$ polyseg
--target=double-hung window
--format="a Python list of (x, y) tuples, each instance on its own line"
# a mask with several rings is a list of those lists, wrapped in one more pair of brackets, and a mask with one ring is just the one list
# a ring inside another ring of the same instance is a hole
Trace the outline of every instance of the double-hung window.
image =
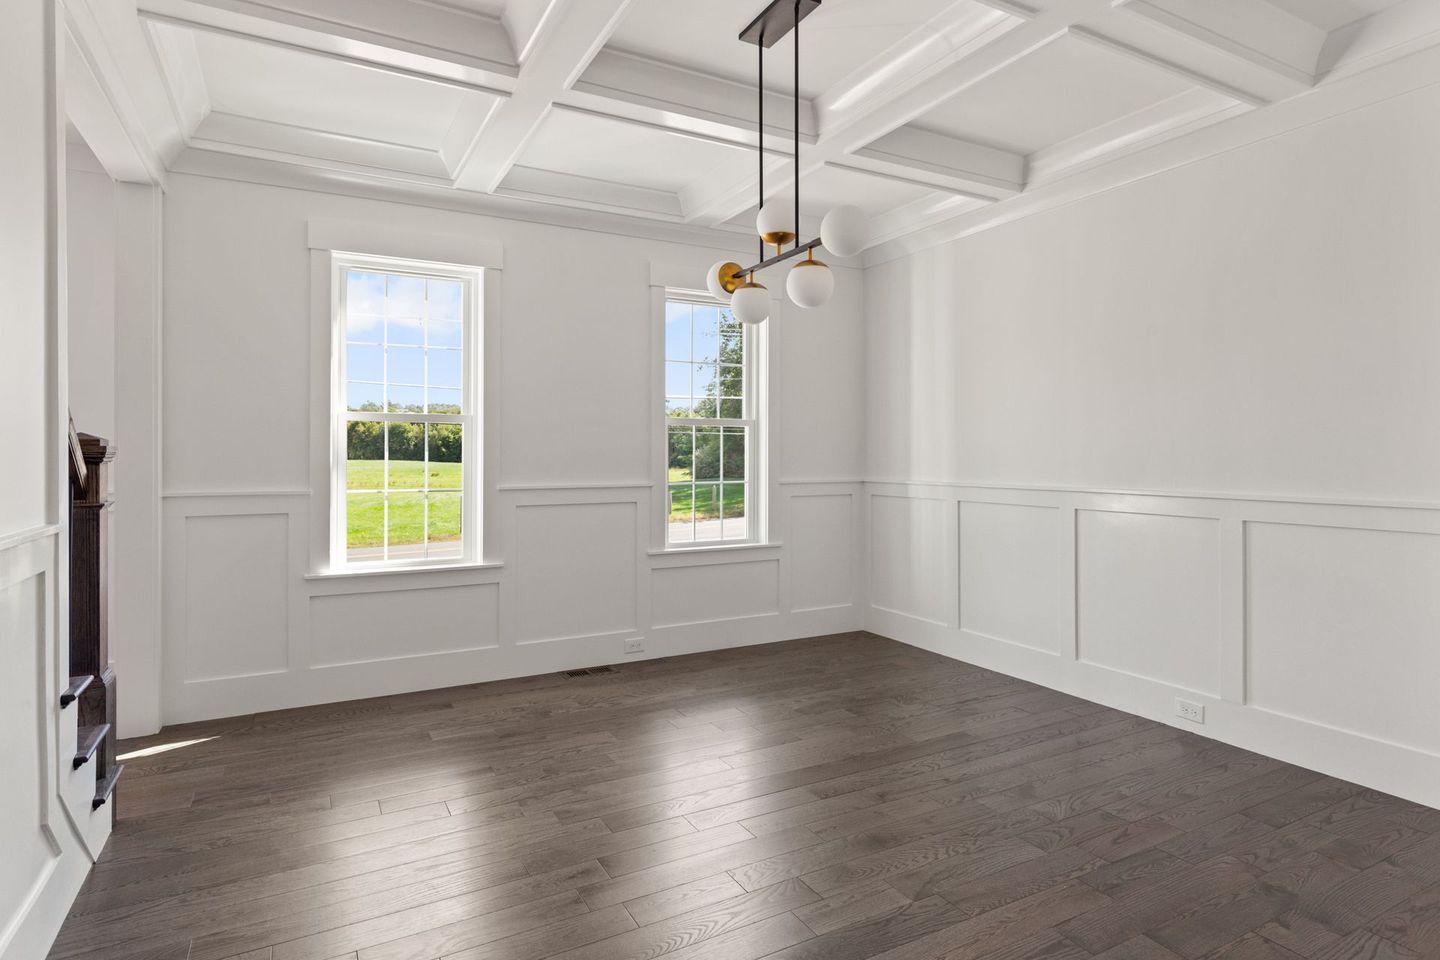
[(759, 541), (756, 467), (760, 428), (755, 383), (757, 333), (739, 322), (726, 304), (671, 294), (665, 304), (664, 340), (666, 448), (666, 547), (718, 545)]
[(335, 349), (333, 410), (331, 567), (406, 566), (474, 561), (477, 557), (479, 452), (482, 448), (477, 430), (480, 272), (419, 262), (354, 257), (336, 254), (333, 263)]

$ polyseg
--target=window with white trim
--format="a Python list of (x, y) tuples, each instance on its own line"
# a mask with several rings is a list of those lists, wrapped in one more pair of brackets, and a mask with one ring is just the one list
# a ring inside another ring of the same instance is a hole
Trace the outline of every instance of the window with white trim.
[(664, 328), (664, 362), (666, 451), (665, 540), (667, 548), (755, 542), (761, 539), (757, 514), (757, 455), (760, 425), (755, 385), (756, 331), (736, 320), (728, 305), (699, 297), (691, 298), (672, 292), (666, 298)]
[(333, 568), (404, 567), (475, 561), (479, 539), (478, 481), (481, 444), (478, 434), (481, 274), (476, 270), (426, 263), (335, 254), (333, 260), (334, 372), (332, 398), (332, 503), (331, 564)]

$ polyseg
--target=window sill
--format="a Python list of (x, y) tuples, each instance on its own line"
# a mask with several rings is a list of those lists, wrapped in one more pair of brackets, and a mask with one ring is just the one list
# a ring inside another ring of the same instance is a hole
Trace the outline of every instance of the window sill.
[(307, 581), (329, 582), (356, 579), (450, 572), (457, 573), (503, 569), (503, 563), (499, 562), (466, 563), (425, 565), (402, 567), (391, 567), (369, 570), (348, 570), (324, 571), (307, 574), (303, 577)]
[(729, 544), (698, 547), (680, 547), (647, 551), (653, 566), (674, 566), (713, 563), (734, 563), (778, 559), (780, 555), (782, 544), (775, 541), (760, 543)]

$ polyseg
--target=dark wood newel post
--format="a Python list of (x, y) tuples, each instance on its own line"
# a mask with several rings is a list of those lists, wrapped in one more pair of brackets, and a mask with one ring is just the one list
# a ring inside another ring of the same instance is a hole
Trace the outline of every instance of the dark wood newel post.
[(109, 725), (92, 761), (98, 785), (108, 777), (115, 763), (116, 678), (110, 663), (108, 644), (108, 572), (107, 568), (109, 463), (115, 458), (115, 447), (106, 439), (82, 433), (72, 432), (72, 458), (77, 450), (84, 469), (72, 468), (70, 578), (70, 675), (96, 678), (80, 695), (78, 724), (84, 730)]

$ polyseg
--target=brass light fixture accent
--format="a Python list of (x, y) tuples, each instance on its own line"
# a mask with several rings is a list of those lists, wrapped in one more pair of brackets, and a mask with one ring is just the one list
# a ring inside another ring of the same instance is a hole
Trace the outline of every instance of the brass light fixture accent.
[(727, 293), (732, 295), (741, 284), (743, 271), (739, 263), (728, 261), (720, 265), (717, 271), (718, 286)]
[(776, 256), (780, 255), (784, 245), (792, 243), (797, 239), (796, 233), (788, 230), (775, 230), (760, 235), (763, 243), (774, 246)]

